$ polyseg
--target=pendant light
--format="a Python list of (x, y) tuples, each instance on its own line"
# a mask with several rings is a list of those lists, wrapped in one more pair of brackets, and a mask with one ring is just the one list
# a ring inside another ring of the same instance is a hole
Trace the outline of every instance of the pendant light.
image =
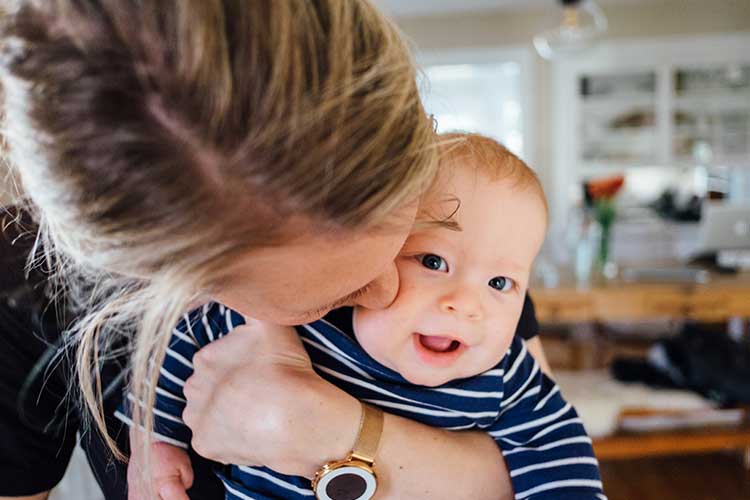
[(558, 0), (562, 7), (562, 19), (558, 27), (541, 33), (535, 36), (533, 42), (538, 54), (547, 59), (555, 59), (577, 54), (589, 48), (606, 32), (608, 25), (606, 17), (597, 4), (592, 0)]

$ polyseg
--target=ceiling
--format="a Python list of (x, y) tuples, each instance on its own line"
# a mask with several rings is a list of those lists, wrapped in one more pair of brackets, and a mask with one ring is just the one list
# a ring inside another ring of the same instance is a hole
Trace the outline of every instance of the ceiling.
[[(510, 9), (526, 9), (550, 7), (552, 8), (558, 5), (558, 0), (370, 0), (391, 16), (398, 17), (426, 16), (438, 14), (446, 14), (456, 12), (465, 12)], [(613, 4), (635, 4), (647, 0), (596, 0), (600, 4), (604, 5)]]

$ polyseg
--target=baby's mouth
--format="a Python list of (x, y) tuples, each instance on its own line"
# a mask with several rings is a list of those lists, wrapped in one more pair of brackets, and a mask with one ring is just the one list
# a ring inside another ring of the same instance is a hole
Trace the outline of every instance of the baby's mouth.
[(417, 356), (423, 363), (436, 368), (445, 368), (454, 364), (468, 348), (466, 344), (452, 337), (437, 335), (426, 335), (416, 332), (412, 336), (415, 351)]
[(448, 337), (438, 336), (429, 336), (417, 333), (420, 344), (425, 348), (433, 352), (440, 353), (445, 353), (454, 351), (460, 347), (461, 343), (458, 341)]

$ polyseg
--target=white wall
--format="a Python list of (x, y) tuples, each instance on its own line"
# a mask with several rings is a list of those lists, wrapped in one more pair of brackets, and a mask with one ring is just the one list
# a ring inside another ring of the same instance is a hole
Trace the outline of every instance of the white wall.
[[(718, 33), (750, 30), (750, 1), (742, 0), (642, 0), (619, 5), (606, 3), (601, 6), (609, 20), (608, 37), (615, 38), (665, 35)], [(395, 20), (406, 34), (414, 40), (421, 49), (460, 47), (529, 44), (532, 36), (547, 27), (547, 22), (555, 22), (558, 11), (554, 8), (555, 0), (549, 0), (550, 9), (507, 9), (491, 12), (452, 14), (427, 17), (401, 18)]]
[[(557, 134), (554, 128), (556, 118), (552, 111), (554, 103), (553, 72), (552, 65), (537, 56), (533, 51), (531, 40), (534, 35), (554, 25), (560, 16), (553, 0), (549, 1), (551, 8), (519, 9), (472, 13), (449, 14), (425, 17), (397, 18), (397, 23), (419, 52), (437, 53), (459, 49), (494, 49), (506, 47), (525, 48), (532, 54), (532, 71), (534, 75), (531, 123), (537, 125), (531, 142), (533, 150), (530, 155), (549, 195), (554, 198), (563, 194), (554, 192), (553, 154)], [(601, 5), (609, 21), (608, 40), (619, 40), (677, 35), (697, 35), (742, 32), (750, 32), (750, 0), (643, 0), (621, 4), (606, 3)]]
[(88, 462), (84, 453), (80, 446), (76, 446), (66, 473), (63, 479), (51, 493), (49, 500), (105, 500), (103, 495), (90, 469)]

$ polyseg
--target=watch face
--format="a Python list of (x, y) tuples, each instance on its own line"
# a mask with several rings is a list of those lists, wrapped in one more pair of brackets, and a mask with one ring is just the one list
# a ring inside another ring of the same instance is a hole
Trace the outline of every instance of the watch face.
[(321, 500), (370, 500), (374, 494), (376, 487), (376, 481), (374, 475), (370, 472), (358, 467), (348, 466), (344, 466), (333, 470), (324, 475), (317, 484), (316, 491), (317, 498)]

